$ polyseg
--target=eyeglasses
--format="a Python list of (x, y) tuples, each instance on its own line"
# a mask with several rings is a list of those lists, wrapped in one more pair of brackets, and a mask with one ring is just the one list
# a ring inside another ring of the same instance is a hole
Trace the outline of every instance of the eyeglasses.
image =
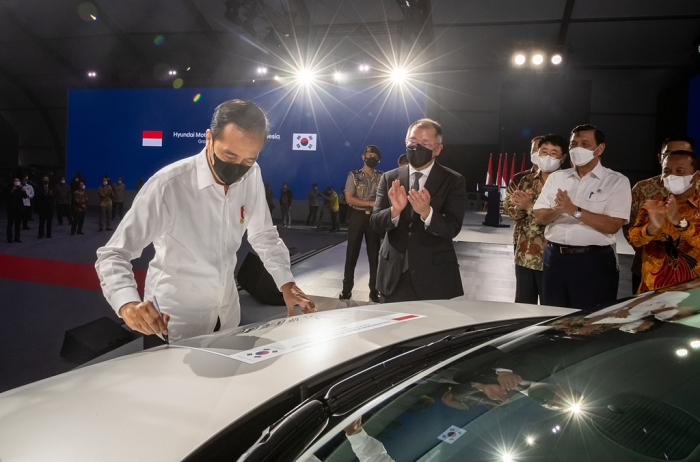
[(419, 144), (426, 148), (430, 150), (433, 150), (437, 148), (441, 143), (437, 143), (423, 142), (419, 143), (415, 140), (406, 140), (406, 147), (409, 148), (414, 147)]

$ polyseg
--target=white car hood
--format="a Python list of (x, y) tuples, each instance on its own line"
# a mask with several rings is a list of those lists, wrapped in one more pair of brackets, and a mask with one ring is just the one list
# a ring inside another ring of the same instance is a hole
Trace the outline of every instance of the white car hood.
[[(220, 430), (265, 402), (309, 378), (351, 359), (409, 339), (463, 326), (503, 320), (545, 316), (552, 317), (565, 315), (575, 310), (520, 304), (452, 300), (435, 302), (415, 302), (351, 308), (276, 320), (182, 341), (177, 344), (119, 358), (72, 371), (0, 394), (0, 461), (120, 461), (127, 460), (167, 461), (180, 460)], [(225, 356), (354, 322), (376, 318), (393, 313), (417, 314), (423, 317), (339, 338), (327, 339), (322, 343), (254, 364), (248, 364)]]

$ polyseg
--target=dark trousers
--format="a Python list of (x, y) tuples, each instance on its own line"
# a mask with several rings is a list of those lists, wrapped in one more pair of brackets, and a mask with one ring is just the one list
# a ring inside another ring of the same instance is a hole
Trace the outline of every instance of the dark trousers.
[(642, 281), (642, 277), (641, 274), (638, 274), (632, 273), (632, 293), (633, 295), (637, 294), (638, 291)]
[(123, 218), (123, 210), (124, 202), (113, 202), (112, 213), (112, 214), (111, 218), (114, 219), (118, 213), (120, 220)]
[(71, 226), (71, 234), (75, 234), (76, 229), (78, 233), (82, 233), (82, 230), (85, 216), (85, 212), (84, 211), (82, 212), (75, 212), (73, 215), (73, 220)]
[[(9, 206), (7, 212), (7, 242), (20, 241), (20, 232), (21, 224), (23, 219), (24, 211), (23, 209), (12, 208), (12, 206)], [(14, 238), (13, 235), (13, 227), (14, 229)]]
[(318, 206), (309, 206), (309, 212), (307, 218), (306, 225), (309, 226), (316, 223), (318, 211)]
[(332, 227), (331, 231), (339, 231), (340, 227), (339, 222), (339, 212), (337, 211), (331, 211), (331, 215)]
[(561, 254), (549, 243), (545, 248), (544, 257), (544, 268), (542, 280), (542, 304), (547, 305), (591, 310), (599, 305), (610, 303), (616, 300), (619, 282), (619, 275), (615, 255), (611, 246), (603, 247), (599, 250), (575, 254)]
[(44, 237), (46, 230), (46, 237), (52, 237), (52, 232), (53, 208), (46, 208), (41, 208), (39, 211), (39, 222), (38, 237), (40, 238)]
[(343, 225), (345, 225), (347, 221), (347, 217), (348, 209), (349, 208), (348, 204), (339, 204), (339, 208), (340, 222)]
[(420, 300), (418, 296), (414, 290), (411, 281), (409, 271), (404, 271), (401, 275), (397, 287), (391, 295), (387, 296), (380, 294), (380, 303), (389, 303)]
[(515, 264), (516, 287), (515, 302), (519, 303), (538, 304), (538, 299), (542, 294), (542, 279), (543, 271), (538, 271)]
[(380, 243), (380, 236), (369, 224), (370, 215), (360, 210), (351, 209), (349, 218), (347, 248), (343, 284), (343, 293), (350, 293), (354, 285), (354, 275), (355, 269), (360, 252), (363, 238), (364, 237), (366, 245), (370, 271), (369, 282), (370, 291), (376, 292), (376, 280)]
[(68, 224), (72, 224), (72, 217), (70, 211), (70, 206), (67, 204), (56, 204), (56, 212), (57, 218), (59, 225), (63, 225), (63, 218), (64, 216), (68, 219)]
[(23, 212), (22, 223), (22, 227), (25, 229), (29, 229), (28, 226), (28, 222), (31, 218), (32, 212), (32, 207), (31, 205), (29, 206), (24, 206)]

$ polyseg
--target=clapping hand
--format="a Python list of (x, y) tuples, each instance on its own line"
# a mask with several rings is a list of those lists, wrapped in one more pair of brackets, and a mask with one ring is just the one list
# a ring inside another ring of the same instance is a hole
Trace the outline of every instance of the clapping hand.
[(511, 202), (515, 205), (517, 209), (522, 210), (528, 211), (532, 209), (533, 205), (528, 192), (519, 190), (517, 190), (512, 193), (511, 198)]
[(666, 201), (665, 205), (666, 215), (669, 222), (674, 225), (678, 225), (683, 218), (678, 209), (678, 205), (674, 195), (670, 195)]
[(571, 215), (578, 209), (573, 203), (568, 195), (568, 192), (565, 190), (558, 189), (555, 199), (555, 205), (554, 209), (562, 213), (566, 213)]
[(423, 220), (427, 219), (427, 218), (430, 213), (430, 195), (428, 191), (424, 188), (419, 191), (414, 189), (410, 190), (408, 197), (408, 201), (410, 202), (415, 213), (419, 213)]
[(401, 185), (399, 180), (394, 180), (388, 192), (388, 196), (391, 203), (392, 209), (392, 218), (399, 215), (406, 206), (408, 202), (408, 197), (405, 188)]
[(647, 228), (647, 234), (654, 235), (664, 226), (667, 221), (667, 211), (665, 201), (647, 200), (644, 206), (648, 214), (650, 222)]

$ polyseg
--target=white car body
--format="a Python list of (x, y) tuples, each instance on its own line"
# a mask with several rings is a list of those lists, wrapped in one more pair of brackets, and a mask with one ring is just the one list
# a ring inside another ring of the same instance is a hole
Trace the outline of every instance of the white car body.
[[(576, 310), (520, 304), (452, 300), (435, 302), (415, 302), (342, 309), (292, 317), (202, 336), (78, 369), (0, 394), (0, 461), (167, 461), (181, 460), (219, 431), (267, 401), (312, 377), (352, 359), (410, 339), (464, 326), (515, 319), (564, 316)], [(394, 313), (416, 314), (422, 317), (336, 338), (331, 336), (313, 345), (254, 364), (249, 364), (226, 356), (301, 336), (316, 335), (354, 322), (371, 320)]]

